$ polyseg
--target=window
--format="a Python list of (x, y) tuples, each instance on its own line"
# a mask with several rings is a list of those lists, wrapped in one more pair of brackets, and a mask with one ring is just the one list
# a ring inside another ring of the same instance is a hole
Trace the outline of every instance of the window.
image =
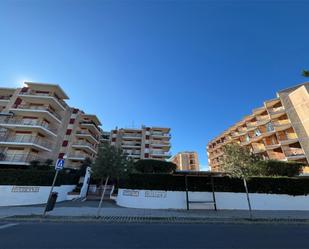
[(65, 153), (60, 153), (58, 157), (60, 159), (62, 159), (64, 157)]
[(69, 124), (74, 124), (75, 120), (76, 119), (71, 118), (69, 122)]
[(64, 140), (62, 144), (62, 147), (67, 147), (68, 145), (68, 141), (66, 140)]
[(72, 129), (67, 129), (66, 134), (67, 135), (71, 135), (72, 131)]
[(255, 136), (260, 136), (261, 134), (260, 130), (259, 129), (255, 129), (254, 132)]
[(274, 129), (274, 128), (271, 122), (266, 124), (266, 128), (267, 132), (273, 131)]

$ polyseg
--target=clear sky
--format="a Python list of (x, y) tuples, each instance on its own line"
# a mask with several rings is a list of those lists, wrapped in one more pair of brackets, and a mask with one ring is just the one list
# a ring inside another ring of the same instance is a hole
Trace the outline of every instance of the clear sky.
[(300, 74), (301, 70), (309, 66), (309, 1), (263, 1), (220, 1), (181, 1), (144, 1), (129, 0), (125, 1), (31, 0), (0, 0), (0, 86), (19, 86), (23, 80), (56, 83), (60, 84), (70, 97), (69, 104), (98, 115), (103, 124), (103, 129), (108, 130), (116, 126), (121, 127), (140, 126), (140, 124), (172, 127), (172, 152), (187, 150), (197, 150), (203, 167), (208, 164), (205, 149), (207, 142), (255, 108), (261, 106), (263, 101), (275, 97), (276, 91), (304, 81)]

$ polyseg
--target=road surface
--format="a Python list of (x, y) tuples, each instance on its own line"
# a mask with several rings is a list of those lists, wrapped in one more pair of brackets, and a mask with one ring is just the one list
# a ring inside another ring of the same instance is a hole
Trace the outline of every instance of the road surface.
[(70, 248), (74, 249), (85, 248), (239, 248), (305, 248), (309, 248), (309, 225), (283, 224), (172, 224), (117, 224), (95, 223), (7, 223), (2, 222), (0, 225), (0, 248), (10, 249), (15, 248), (21, 249), (26, 248)]

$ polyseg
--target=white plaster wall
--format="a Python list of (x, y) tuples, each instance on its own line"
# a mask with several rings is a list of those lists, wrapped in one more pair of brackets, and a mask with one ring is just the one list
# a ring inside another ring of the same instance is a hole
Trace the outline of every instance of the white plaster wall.
[[(164, 209), (186, 209), (186, 192), (170, 191), (160, 191), (118, 189), (117, 204), (124, 207), (139, 208)], [(271, 194), (267, 194), (251, 193), (250, 198), (253, 211), (254, 210), (309, 210), (309, 196), (295, 196)], [(216, 198), (217, 208), (222, 210), (225, 209), (248, 209), (248, 205), (245, 193), (217, 192), (215, 194)], [(195, 201), (212, 201), (212, 192), (189, 192), (189, 199)], [(213, 205), (207, 204), (190, 204), (190, 209), (213, 209)]]
[[(50, 190), (51, 187), (47, 186), (18, 186), (4, 185), (0, 185), (0, 206), (8, 206), (29, 205), (46, 203), (47, 201)], [(54, 192), (58, 192), (58, 195), (57, 202), (63, 201), (68, 199), (68, 197), (67, 193), (73, 190), (74, 189), (76, 185), (61, 185), (63, 186), (54, 187), (53, 193)], [(39, 187), (38, 192), (12, 192), (13, 187)]]

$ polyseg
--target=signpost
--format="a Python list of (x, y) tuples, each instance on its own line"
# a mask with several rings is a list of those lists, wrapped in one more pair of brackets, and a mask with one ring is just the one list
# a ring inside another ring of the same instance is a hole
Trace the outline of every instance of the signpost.
[(54, 188), (59, 171), (63, 169), (64, 165), (64, 159), (58, 159), (56, 163), (55, 168), (56, 172), (53, 180), (52, 186), (50, 190), (49, 196), (44, 210), (43, 217), (45, 217), (46, 216), (47, 208), (49, 202)]

